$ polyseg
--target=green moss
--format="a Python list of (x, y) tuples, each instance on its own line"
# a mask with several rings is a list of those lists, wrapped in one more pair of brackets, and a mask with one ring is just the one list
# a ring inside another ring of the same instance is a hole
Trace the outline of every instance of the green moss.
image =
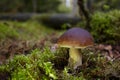
[(38, 22), (34, 20), (35, 21), (32, 20), (30, 20), (25, 22), (11, 21), (1, 21), (0, 24), (0, 39), (10, 38), (11, 39), (12, 38), (24, 40), (34, 40), (39, 39), (51, 33), (53, 30), (49, 28), (46, 28), (45, 26)]
[(43, 53), (36, 49), (32, 51), (31, 54), (27, 55), (28, 56), (22, 55), (18, 55), (11, 60), (10, 61), (8, 65), (9, 65), (9, 69), (11, 72), (12, 80), (18, 80), (23, 79), (23, 80), (27, 79), (30, 80), (34, 80), (39, 79), (37, 80), (42, 79), (48, 79), (46, 80), (51, 79), (55, 79), (57, 78), (56, 73), (52, 66), (54, 65), (50, 62), (50, 58), (54, 57), (53, 56), (53, 54), (49, 53), (48, 52), (47, 48)]
[[(69, 68), (65, 65), (63, 64), (67, 63), (67, 60), (65, 60), (65, 58), (67, 59), (67, 55), (64, 55), (64, 53), (60, 51), (53, 53), (51, 52), (49, 48), (45, 48), (44, 51), (40, 51), (39, 49), (36, 49), (31, 52), (31, 54), (25, 55), (18, 55), (13, 58), (14, 59), (9, 60), (9, 61), (6, 65), (0, 66), (0, 76), (2, 73), (2, 76), (4, 71), (4, 75), (9, 74), (7, 77), (12, 79), (13, 80), (20, 80), (20, 79), (24, 80), (28, 79), (29, 80), (50, 80), (50, 79), (54, 80), (58, 79), (67, 80), (85, 80), (102, 79), (110, 79), (112, 75), (113, 76), (117, 78), (118, 75), (119, 77), (119, 69), (120, 71), (119, 65), (120, 65), (119, 61), (116, 61), (112, 62), (108, 61), (100, 54), (99, 53), (95, 54), (95, 52), (88, 50), (82, 50), (83, 56), (83, 65), (81, 66), (76, 70), (74, 70), (71, 72)], [(62, 69), (58, 68), (58, 66), (63, 68)]]
[(93, 13), (95, 14), (92, 16), (91, 25), (91, 29), (92, 27), (91, 32), (95, 39), (95, 41), (101, 43), (102, 42), (103, 43), (116, 44), (116, 41), (117, 43), (120, 38), (120, 35), (118, 34), (120, 34), (118, 30), (120, 30), (120, 11), (118, 10), (114, 10), (106, 13), (100, 12)]
[(1, 23), (0, 24), (0, 40), (6, 38), (6, 37), (9, 38), (17, 38), (18, 36), (18, 32), (17, 34), (16, 30), (13, 30), (15, 29), (11, 26), (8, 26), (8, 24), (3, 22)]
[[(118, 44), (120, 41), (119, 42), (120, 36), (120, 10), (110, 10), (112, 11), (104, 12), (99, 12), (101, 11), (97, 12), (94, 12), (94, 14), (92, 14), (90, 23), (91, 29), (89, 29), (89, 30), (93, 36), (96, 43), (100, 43), (111, 44)], [(85, 20), (81, 21), (78, 25), (79, 26), (85, 28)]]

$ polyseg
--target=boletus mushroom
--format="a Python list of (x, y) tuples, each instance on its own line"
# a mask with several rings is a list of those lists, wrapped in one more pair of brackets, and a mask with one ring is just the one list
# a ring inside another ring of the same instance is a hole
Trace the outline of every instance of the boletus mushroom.
[(77, 67), (82, 65), (82, 54), (81, 54), (79, 49), (88, 47), (89, 46), (93, 45), (93, 38), (90, 33), (86, 30), (78, 27), (73, 27), (75, 28), (72, 28), (67, 31), (62, 35), (60, 36), (57, 42), (58, 46), (60, 47), (64, 47), (69, 48), (69, 61), (68, 62), (70, 63), (68, 63), (71, 68), (76, 69)]

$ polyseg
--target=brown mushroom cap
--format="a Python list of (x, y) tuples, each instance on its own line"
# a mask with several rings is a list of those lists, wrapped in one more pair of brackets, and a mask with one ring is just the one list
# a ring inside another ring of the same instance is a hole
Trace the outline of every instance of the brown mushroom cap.
[(72, 28), (67, 31), (61, 36), (60, 37), (58, 40), (58, 42), (57, 42), (60, 47), (66, 47), (71, 48), (72, 47), (79, 48), (83, 48), (87, 47), (91, 45), (93, 45), (93, 38), (89, 32), (84, 29), (80, 28), (79, 28), (75, 27), (77, 28)]

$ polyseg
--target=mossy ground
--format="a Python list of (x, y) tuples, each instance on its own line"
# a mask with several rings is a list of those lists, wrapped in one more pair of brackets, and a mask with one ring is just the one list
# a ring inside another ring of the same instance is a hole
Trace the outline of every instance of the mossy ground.
[(39, 22), (30, 20), (30, 21), (23, 22), (13, 21), (0, 21), (0, 58), (1, 56), (0, 65), (0, 79), (7, 80), (11, 79), (12, 80), (60, 80), (94, 80), (98, 79), (103, 80), (116, 79), (120, 79), (120, 69), (119, 64), (120, 66), (120, 61), (118, 60), (110, 61), (106, 60), (105, 56), (102, 55), (100, 51), (95, 49), (95, 47), (91, 49), (86, 49), (82, 50), (83, 56), (83, 65), (77, 68), (79, 69), (75, 70), (72, 70), (67, 66), (68, 62), (68, 57), (69, 57), (68, 53), (68, 49), (58, 49), (57, 51), (53, 52), (51, 51), (51, 47), (56, 41), (59, 36), (62, 32), (63, 31), (57, 31), (46, 27), (40, 23)]

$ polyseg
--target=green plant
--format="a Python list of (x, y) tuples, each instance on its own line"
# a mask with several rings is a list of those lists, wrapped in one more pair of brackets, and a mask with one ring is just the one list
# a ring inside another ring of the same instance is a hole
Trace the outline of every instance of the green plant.
[(3, 40), (7, 38), (11, 39), (24, 40), (34, 40), (39, 39), (51, 33), (52, 29), (48, 28), (47, 28), (43, 25), (37, 21), (36, 20), (32, 21), (34, 20), (30, 20), (25, 22), (11, 21), (0, 21), (0, 40)]
[[(0, 12), (4, 13), (5, 12), (17, 13), (18, 11), (18, 13), (21, 12), (19, 13), (26, 12), (24, 13), (29, 12), (35, 12), (33, 11), (38, 12), (42, 12), (40, 13), (49, 12), (57, 12), (58, 11), (58, 7), (61, 3), (61, 1), (59, 0), (51, 0), (53, 1), (46, 0), (42, 1), (32, 0), (29, 1), (25, 0), (13, 0), (12, 4), (9, 0), (2, 0), (0, 4)], [(5, 8), (2, 8), (3, 7)], [(27, 8), (24, 8), (25, 7)]]
[(82, 73), (82, 72), (78, 75), (80, 76), (76, 76), (68, 73), (69, 68), (68, 70), (67, 66), (65, 69), (64, 67), (62, 78), (62, 80), (86, 80)]
[(120, 38), (119, 31), (117, 30), (120, 30), (120, 11), (118, 10), (114, 10), (106, 13), (100, 12), (93, 13), (95, 14), (92, 16), (92, 19), (90, 23), (91, 23), (91, 29), (92, 27), (91, 32), (94, 37), (96, 42), (103, 43), (109, 43), (116, 44), (116, 42), (118, 42)]
[(32, 51), (31, 54), (27, 55), (28, 56), (22, 55), (18, 55), (11, 60), (10, 61), (8, 65), (10, 66), (8, 68), (11, 74), (12, 78), (12, 80), (18, 80), (22, 79), (24, 80), (26, 79), (31, 80), (42, 79), (46, 80), (51, 79), (57, 79), (56, 73), (52, 66), (54, 65), (50, 62), (50, 58), (52, 58), (53, 54), (51, 54), (49, 50), (49, 53), (47, 48), (43, 53), (36, 49)]
[(120, 66), (120, 61), (118, 60), (115, 61), (108, 64), (110, 65), (106, 66), (105, 71), (106, 72), (104, 72), (106, 77), (109, 78), (113, 78), (111, 77), (118, 79), (120, 78), (120, 68), (119, 64)]
[(10, 72), (8, 68), (8, 65), (0, 65), (0, 79), (7, 80), (10, 78)]
[(3, 22), (4, 23), (0, 23), (0, 40), (6, 38), (13, 38), (14, 39), (18, 37), (18, 32), (17, 34), (16, 30), (13, 30), (15, 29), (11, 26), (8, 26), (8, 24)]
[(119, 69), (120, 71), (119, 65), (120, 65), (119, 61), (117, 61), (111, 62), (106, 60), (104, 56), (103, 56), (99, 53), (95, 53), (94, 51), (87, 49), (85, 49), (81, 50), (83, 54), (83, 65), (79, 67), (78, 68), (77, 70), (73, 70), (71, 73), (70, 70), (67, 66), (66, 67), (67, 61), (66, 59), (68, 59), (66, 53), (67, 55), (67, 51), (61, 51), (61, 50), (54, 53), (51, 52), (49, 48), (44, 48), (43, 52), (38, 49), (33, 50), (30, 54), (26, 55), (18, 55), (13, 58), (14, 59), (9, 60), (9, 61), (7, 64), (0, 66), (0, 78), (4, 77), (4, 75), (6, 79), (19, 80), (39, 80), (50, 80), (50, 79), (54, 80), (58, 79), (67, 80), (84, 80), (105, 79), (110, 79), (113, 75), (116, 79), (118, 77), (119, 79)]

